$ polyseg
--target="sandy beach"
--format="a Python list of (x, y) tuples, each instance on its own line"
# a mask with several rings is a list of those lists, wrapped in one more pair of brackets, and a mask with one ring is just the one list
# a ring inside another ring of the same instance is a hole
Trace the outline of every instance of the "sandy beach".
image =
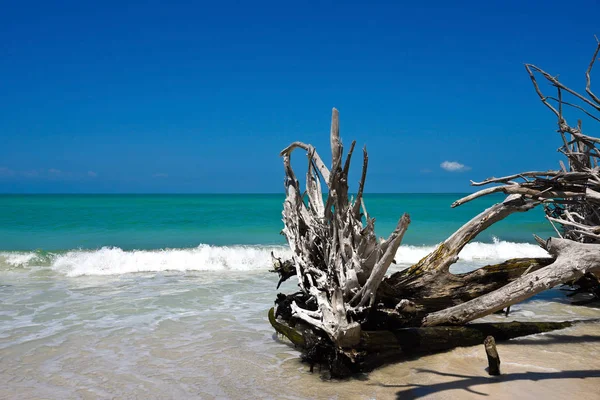
[(417, 359), (387, 366), (364, 376), (364, 380), (356, 379), (343, 382), (326, 382), (315, 380), (306, 388), (306, 382), (296, 382), (292, 387), (303, 394), (299, 397), (318, 398), (326, 394), (327, 398), (388, 399), (392, 398), (405, 399), (479, 399), (483, 398), (502, 399), (574, 399), (600, 399), (600, 326), (596, 324), (582, 324), (562, 331), (513, 340), (498, 344), (498, 349), (502, 362), (501, 366), (502, 376), (492, 377), (486, 373), (487, 361), (483, 345), (456, 349), (449, 352), (422, 357)]
[[(266, 313), (274, 294), (275, 279), (271, 273), (258, 271), (173, 271), (70, 277), (47, 268), (4, 268), (3, 275), (3, 301), (0, 305), (0, 399), (154, 399), (177, 398), (228, 399), (319, 399), (460, 398), (546, 398), (551, 399), (598, 398), (600, 385), (600, 325), (596, 323), (579, 324), (564, 330), (498, 343), (503, 376), (490, 378), (486, 372), (487, 361), (483, 346), (468, 347), (385, 366), (367, 374), (343, 381), (323, 380), (318, 372), (310, 373), (308, 365), (301, 363), (298, 351), (276, 336), (268, 322)], [(488, 316), (488, 321), (600, 319), (600, 309), (594, 306), (578, 307), (569, 305), (562, 292), (554, 289), (545, 295), (514, 306), (508, 319), (500, 315)], [(292, 291), (294, 284), (287, 281), (281, 290)]]

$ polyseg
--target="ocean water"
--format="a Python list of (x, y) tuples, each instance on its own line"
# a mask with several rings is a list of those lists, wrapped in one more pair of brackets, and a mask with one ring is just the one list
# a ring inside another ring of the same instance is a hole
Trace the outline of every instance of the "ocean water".
[[(458, 349), (444, 358), (437, 356), (386, 367), (356, 381), (322, 382), (299, 361), (297, 352), (273, 333), (265, 314), (274, 301), (277, 278), (269, 272), (271, 251), (282, 256), (290, 254), (280, 233), (283, 195), (1, 195), (0, 208), (0, 398), (357, 398), (390, 397), (402, 385), (436, 381), (430, 376), (415, 373), (427, 359), (429, 367), (444, 370), (448, 360), (464, 364), (465, 353)], [(366, 196), (367, 211), (376, 218), (377, 234), (387, 236), (402, 213), (409, 212), (413, 220), (391, 271), (401, 269), (419, 260), (460, 225), (502, 197), (477, 201), (451, 210), (450, 205), (460, 194), (378, 194)], [(512, 216), (491, 228), (465, 248), (453, 270), (460, 272), (515, 257), (542, 256), (546, 253), (532, 242), (532, 232), (544, 237), (553, 234), (540, 209)], [(515, 374), (523, 374), (527, 368), (578, 371), (577, 359), (599, 368), (599, 346), (579, 343), (569, 344), (568, 337), (581, 336), (593, 344), (600, 336), (598, 324), (586, 324), (561, 334), (562, 342), (544, 343), (545, 355), (540, 356), (535, 343), (549, 339), (543, 335), (505, 351), (514, 359), (504, 359)], [(553, 290), (515, 307), (509, 319), (533, 320), (600, 319), (599, 308), (571, 306), (560, 291)], [(572, 384), (583, 396), (600, 384), (598, 375), (589, 377), (589, 385)], [(472, 362), (465, 373), (485, 377), (484, 367)], [(506, 386), (487, 390), (496, 395), (515, 386), (507, 381)], [(556, 355), (568, 351), (580, 357), (569, 361)], [(295, 291), (294, 282), (285, 282), (282, 291)], [(540, 361), (527, 364), (522, 360), (526, 353)], [(547, 379), (562, 379), (558, 372)]]
[[(285, 240), (279, 233), (282, 227), (281, 212), (284, 196), (276, 194), (254, 195), (0, 195), (0, 251), (32, 250), (59, 251), (78, 249), (98, 249), (106, 246), (140, 250), (174, 248), (191, 248), (203, 244), (220, 246), (239, 245), (285, 245)], [(463, 195), (457, 194), (374, 194), (365, 196), (369, 214), (377, 219), (377, 233), (385, 237), (392, 231), (402, 213), (409, 212), (413, 221), (404, 243), (412, 245), (432, 245), (441, 241), (463, 223), (503, 197), (494, 196), (469, 203), (454, 209), (450, 208), (451, 203)], [(532, 242), (532, 231), (542, 236), (552, 233), (540, 209), (514, 215), (508, 220), (500, 222), (483, 234), (479, 240), (490, 244), (494, 237), (511, 242)]]

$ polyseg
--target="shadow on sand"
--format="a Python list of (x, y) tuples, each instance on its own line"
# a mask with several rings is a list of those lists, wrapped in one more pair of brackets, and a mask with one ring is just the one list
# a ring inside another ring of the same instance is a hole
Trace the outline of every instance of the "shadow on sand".
[(378, 384), (384, 387), (395, 387), (404, 389), (397, 392), (397, 399), (417, 399), (429, 395), (457, 389), (461, 389), (471, 393), (483, 396), (489, 396), (485, 394), (472, 389), (473, 386), (523, 380), (538, 381), (552, 379), (569, 379), (600, 378), (600, 370), (581, 370), (550, 372), (528, 372), (504, 374), (497, 377), (479, 376), (472, 376), (448, 373), (441, 372), (427, 369), (414, 369), (419, 373), (426, 373), (435, 374), (439, 376), (451, 377), (456, 379), (449, 382), (445, 382), (428, 385), (414, 384), (402, 384), (398, 385)]

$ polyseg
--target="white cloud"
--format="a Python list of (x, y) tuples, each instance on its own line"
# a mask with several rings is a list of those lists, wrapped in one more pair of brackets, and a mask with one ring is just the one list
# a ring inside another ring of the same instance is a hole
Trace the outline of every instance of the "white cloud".
[(88, 171), (87, 174), (89, 177), (93, 177), (91, 178), (97, 177), (98, 174), (96, 172), (92, 171)]
[(164, 173), (155, 173), (153, 176), (153, 177), (158, 178), (164, 178), (168, 177), (168, 174)]
[(51, 176), (56, 176), (61, 175), (62, 171), (58, 169), (57, 169), (52, 168), (47, 170), (48, 174), (53, 175)]
[(471, 169), (470, 167), (455, 161), (445, 161), (440, 164), (441, 168), (447, 171), (452, 172), (461, 172), (466, 171)]

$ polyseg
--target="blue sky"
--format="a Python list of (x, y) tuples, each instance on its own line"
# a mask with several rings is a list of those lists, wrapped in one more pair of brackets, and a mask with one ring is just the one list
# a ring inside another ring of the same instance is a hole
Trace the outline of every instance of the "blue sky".
[[(283, 172), (278, 152), (294, 139), (314, 143), (323, 155), (327, 153), (330, 112), (334, 106), (340, 110), (341, 136), (347, 146), (353, 139), (369, 148), (370, 165), (367, 192), (469, 192), (469, 180), (524, 170), (553, 168), (557, 165), (559, 140), (552, 115), (540, 104), (522, 64), (529, 61), (556, 75), (575, 88), (583, 89), (585, 72), (595, 45), (594, 34), (600, 34), (600, 5), (595, 1), (401, 2), (184, 2), (178, 1), (116, 2), (4, 1), (0, 17), (0, 192), (281, 192)], [(447, 171), (440, 166), (447, 161), (467, 166), (461, 171)]]

